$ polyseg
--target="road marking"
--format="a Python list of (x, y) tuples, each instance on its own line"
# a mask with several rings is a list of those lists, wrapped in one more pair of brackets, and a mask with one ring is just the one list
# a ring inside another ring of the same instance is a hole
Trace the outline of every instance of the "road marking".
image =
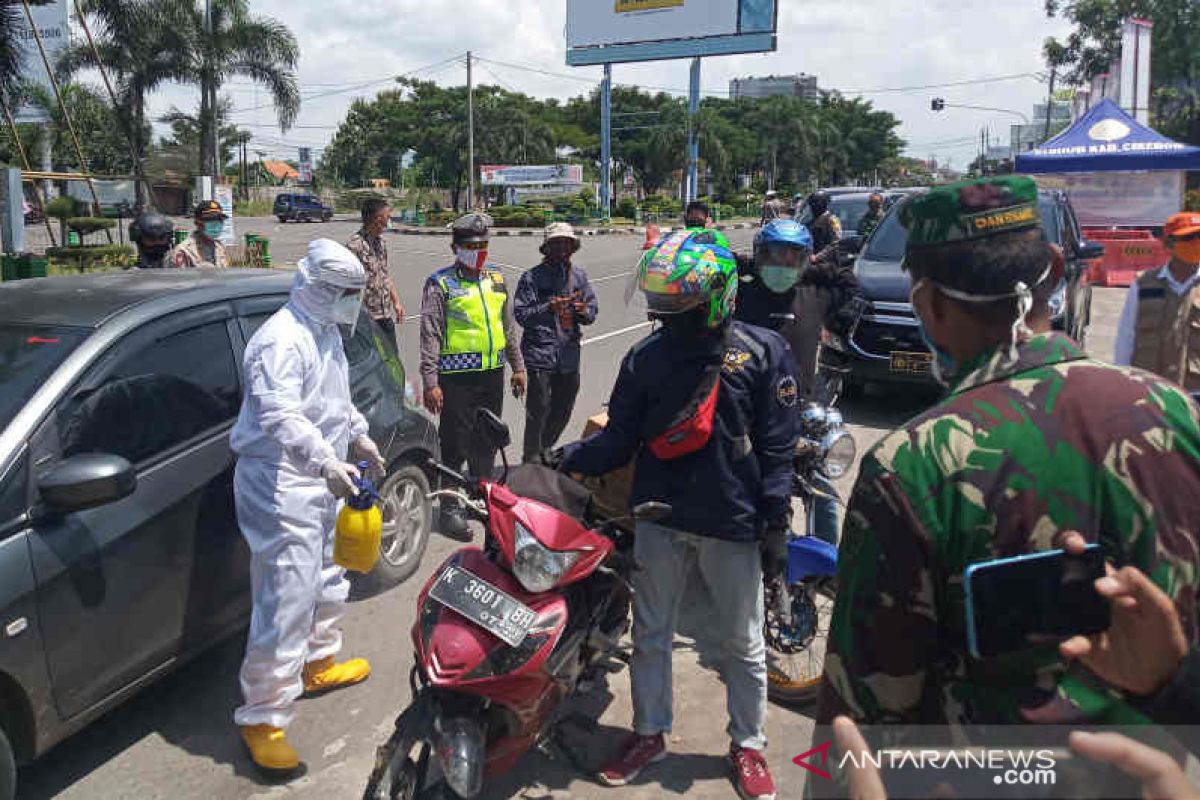
[(637, 331), (652, 326), (652, 322), (646, 321), (594, 337), (584, 339), (580, 344), (584, 346), (597, 343), (619, 336)]
[(628, 277), (636, 274), (636, 271), (629, 271), (627, 272), (619, 273), (602, 277), (589, 279), (590, 284), (596, 284)]

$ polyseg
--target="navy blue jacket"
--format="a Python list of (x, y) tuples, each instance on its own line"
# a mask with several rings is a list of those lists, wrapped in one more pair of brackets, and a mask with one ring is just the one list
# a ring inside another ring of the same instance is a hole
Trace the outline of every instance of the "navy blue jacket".
[[(557, 266), (544, 262), (525, 273), (520, 279), (514, 300), (514, 313), (516, 321), (524, 328), (521, 347), (527, 369), (536, 371), (575, 372), (580, 368), (581, 326), (593, 324), (598, 314), (598, 303), (585, 271), (577, 266), (571, 265), (568, 272)], [(555, 297), (566, 296), (578, 290), (587, 307), (587, 312), (574, 314), (574, 323), (564, 330), (558, 316), (550, 311), (550, 300)]]
[[(588, 475), (602, 475), (637, 458), (631, 504), (655, 500), (671, 504), (674, 512), (663, 524), (676, 529), (728, 540), (754, 541), (770, 522), (786, 521), (791, 502), (793, 459), (797, 436), (796, 404), (800, 398), (791, 353), (785, 340), (774, 332), (734, 321), (728, 338), (719, 333), (696, 337), (682, 337), (660, 328), (637, 344), (625, 356), (609, 402), (607, 428), (585, 441), (568, 447), (563, 469)], [(696, 390), (706, 367), (716, 359), (724, 361), (713, 436), (702, 450), (670, 461), (658, 460), (644, 444), (663, 432), (648, 429), (651, 408), (683, 409)]]

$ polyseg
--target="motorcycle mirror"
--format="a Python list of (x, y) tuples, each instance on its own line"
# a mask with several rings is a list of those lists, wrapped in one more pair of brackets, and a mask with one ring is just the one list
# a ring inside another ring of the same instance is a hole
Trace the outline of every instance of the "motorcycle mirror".
[(633, 510), (634, 519), (653, 522), (665, 519), (673, 513), (673, 507), (668, 504), (656, 501), (647, 501), (636, 506)]
[(503, 450), (511, 444), (511, 434), (508, 425), (494, 413), (488, 409), (480, 408), (476, 414), (476, 423), (480, 432), (486, 439), (489, 445), (497, 450)]

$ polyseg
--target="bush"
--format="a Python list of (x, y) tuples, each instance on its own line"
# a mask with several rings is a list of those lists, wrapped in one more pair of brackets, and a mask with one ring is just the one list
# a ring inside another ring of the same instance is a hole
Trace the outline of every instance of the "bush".
[(76, 202), (74, 198), (64, 195), (51, 200), (46, 206), (45, 213), (49, 217), (64, 221), (76, 215)]
[(93, 270), (109, 270), (133, 266), (137, 262), (133, 246), (111, 244), (70, 247), (51, 247), (46, 249), (46, 257), (52, 260), (51, 271), (60, 272), (56, 267), (66, 266), (78, 272)]
[(83, 237), (93, 234), (97, 232), (114, 228), (117, 224), (115, 220), (98, 217), (72, 217), (66, 220), (68, 229), (75, 232)]
[(619, 200), (614, 210), (615, 216), (632, 219), (636, 217), (637, 207), (637, 202), (632, 198), (626, 197)]

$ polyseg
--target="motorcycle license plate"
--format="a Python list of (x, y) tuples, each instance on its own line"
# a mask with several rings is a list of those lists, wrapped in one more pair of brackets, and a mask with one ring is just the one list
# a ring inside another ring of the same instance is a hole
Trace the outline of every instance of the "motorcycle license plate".
[(449, 564), (442, 572), (430, 590), (429, 596), (514, 647), (522, 643), (537, 616), (536, 612), (488, 582), (468, 571)]
[(890, 356), (890, 371), (897, 373), (914, 374), (924, 374), (930, 371), (932, 360), (932, 354), (924, 352), (891, 351)]

